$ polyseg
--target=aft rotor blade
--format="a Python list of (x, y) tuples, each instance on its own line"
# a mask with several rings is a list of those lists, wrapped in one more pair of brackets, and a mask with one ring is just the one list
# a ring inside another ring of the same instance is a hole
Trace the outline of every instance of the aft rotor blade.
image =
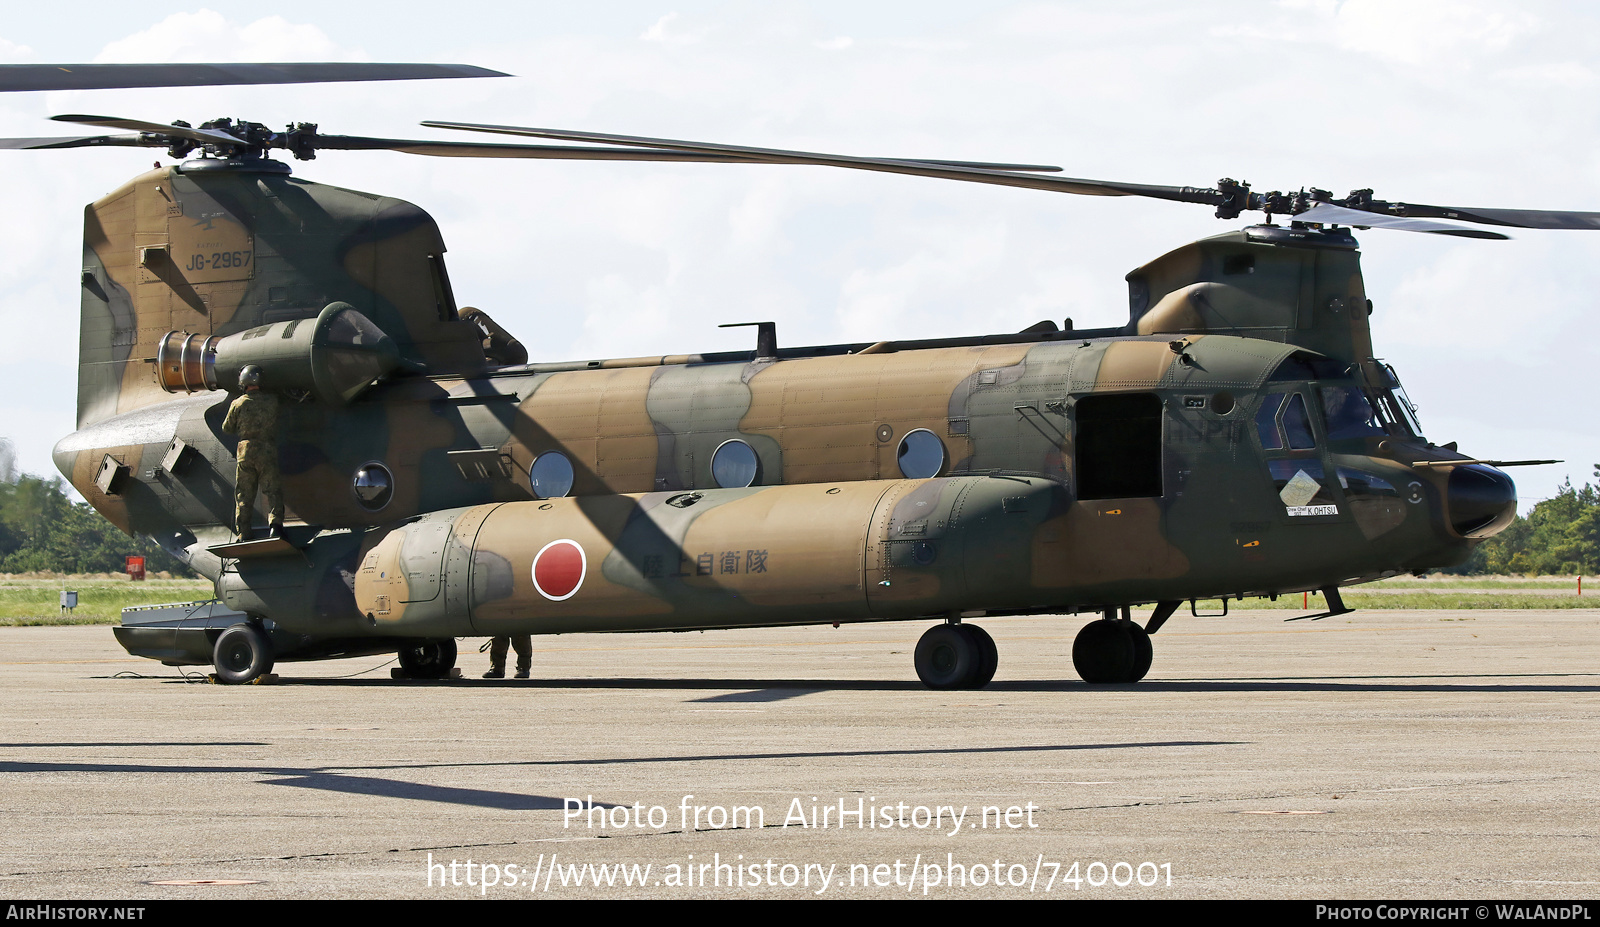
[(125, 135), (123, 136), (97, 136), (42, 138), (10, 138), (0, 139), (0, 149), (24, 150), (31, 149), (59, 149), (85, 147), (114, 146), (139, 146), (143, 143), (140, 135)]
[(341, 62), (300, 62), (290, 63), (124, 64), (0, 64), (0, 92), (155, 87), (301, 83), (499, 77), (511, 75), (481, 67), (453, 64)]
[(1117, 196), (1144, 196), (1177, 201), (1219, 204), (1225, 197), (1217, 190), (1039, 176), (993, 169), (961, 166), (957, 163), (858, 157), (801, 151), (772, 149), (585, 132), (435, 121), (425, 121), (423, 126), (637, 147), (735, 155), (768, 163), (832, 166), (1088, 195)]
[(74, 114), (53, 116), (51, 120), (111, 128), (121, 128), (156, 135), (182, 137), (201, 144), (218, 143), (235, 147), (241, 145), (241, 140), (234, 136), (218, 131), (150, 122), (124, 118)]
[(1323, 203), (1293, 216), (1294, 221), (1302, 222), (1391, 229), (1449, 235), (1461, 237), (1504, 240), (1510, 237), (1503, 234), (1420, 218), (1394, 216)]

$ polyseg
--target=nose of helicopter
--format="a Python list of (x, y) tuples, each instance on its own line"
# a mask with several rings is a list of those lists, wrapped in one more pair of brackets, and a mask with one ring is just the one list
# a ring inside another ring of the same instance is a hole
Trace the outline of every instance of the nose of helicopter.
[(1517, 499), (1514, 483), (1510, 477), (1501, 471), (1479, 463), (1454, 467), (1449, 478), (1447, 495), (1449, 520), (1455, 531), (1463, 537), (1485, 538), (1496, 534), (1510, 523), (1515, 515)]

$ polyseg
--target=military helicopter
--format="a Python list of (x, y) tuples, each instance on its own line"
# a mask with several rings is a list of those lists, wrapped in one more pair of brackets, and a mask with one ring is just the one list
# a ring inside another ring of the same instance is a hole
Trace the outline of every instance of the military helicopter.
[[(530, 633), (668, 631), (894, 620), (933, 621), (915, 648), (915, 672), (932, 689), (982, 688), (996, 673), (998, 648), (974, 618), (1092, 612), (1073, 645), (1074, 666), (1089, 683), (1136, 683), (1152, 665), (1151, 637), (1186, 602), (1321, 591), (1330, 615), (1346, 613), (1341, 587), (1455, 564), (1514, 517), (1515, 486), (1501, 468), (1535, 461), (1482, 461), (1425, 439), (1394, 369), (1375, 358), (1354, 228), (1388, 228), (1481, 238), (1506, 236), (1473, 226), (1597, 229), (1600, 214), (1427, 206), (1317, 190), (1259, 193), (1229, 178), (1205, 189), (1063, 178), (1055, 166), (858, 157), (595, 133), (447, 122), (427, 126), (569, 142), (566, 146), (357, 137), (223, 119), (194, 126), (75, 114), (56, 119), (133, 133), (3, 141), (7, 148), (154, 146), (183, 161), (139, 176), (85, 208), (77, 430), (55, 446), (55, 463), (91, 504), (125, 532), (148, 536), (215, 583), (218, 600), (123, 623), (116, 635), (129, 652), (175, 665), (214, 665), (219, 682), (250, 683), (279, 662), (392, 652), (410, 677), (445, 678), (455, 665), (455, 638)], [(1128, 323), (1089, 331), (1046, 321), (1014, 334), (791, 347), (780, 345), (773, 323), (754, 322), (753, 351), (585, 360), (531, 360), (520, 342), (484, 312), (457, 304), (436, 222), (415, 204), (303, 180), (270, 154), (359, 149), (453, 157), (562, 158), (824, 165), (1088, 195), (1139, 196), (1208, 205), (1225, 221), (1260, 210), (1265, 221), (1180, 247), (1128, 273)], [(220, 426), (247, 365), (285, 401), (278, 456), (290, 518), (278, 537), (234, 540), (234, 441)]]

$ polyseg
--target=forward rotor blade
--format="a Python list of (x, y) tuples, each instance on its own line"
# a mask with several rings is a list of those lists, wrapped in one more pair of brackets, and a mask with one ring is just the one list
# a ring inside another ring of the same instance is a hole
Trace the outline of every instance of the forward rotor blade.
[(124, 118), (74, 114), (53, 116), (51, 120), (109, 128), (119, 128), (157, 135), (182, 137), (201, 144), (216, 143), (236, 147), (241, 144), (240, 139), (226, 133), (210, 130), (164, 124)]
[(872, 158), (595, 133), (434, 121), (427, 121), (422, 124), (432, 127), (649, 148), (688, 151), (710, 154), (729, 154), (764, 162), (832, 166), (1088, 195), (1117, 196), (1144, 196), (1177, 201), (1219, 204), (1225, 197), (1217, 190), (1037, 176), (992, 169), (962, 166), (958, 163)]
[(1442, 207), (1417, 204), (1393, 203), (1391, 207), (1409, 217), (1441, 218), (1503, 226), (1539, 229), (1580, 230), (1600, 230), (1600, 213), (1595, 212)]
[(620, 148), (527, 145), (399, 139), (330, 135), (317, 135), (315, 145), (318, 150), (391, 150), (409, 154), (442, 157), (467, 157), (590, 160), (668, 161), (706, 163), (756, 163), (752, 159), (728, 155), (701, 154), (681, 151)]
[(1454, 225), (1422, 218), (1392, 216), (1363, 210), (1322, 203), (1306, 211), (1292, 216), (1293, 221), (1302, 222), (1391, 229), (1466, 237), (1471, 238), (1504, 240), (1510, 237), (1500, 233)]
[(12, 138), (0, 139), (0, 149), (22, 150), (33, 149), (57, 149), (106, 146), (141, 146), (141, 135), (126, 135), (124, 136), (101, 136), (38, 138)]
[(0, 92), (181, 86), (194, 86), (465, 78), (511, 76), (502, 72), (469, 65), (447, 64), (341, 62), (302, 62), (290, 63), (129, 64), (0, 64)]
[[(737, 155), (708, 153), (664, 149), (525, 145), (424, 141), (416, 141), (403, 146), (392, 146), (397, 150), (412, 154), (449, 157), (480, 157), (581, 160), (661, 161), (687, 163), (742, 163), (751, 164), (772, 163), (767, 160)], [(1039, 165), (984, 164), (987, 169), (1006, 171), (1053, 171), (1061, 168)], [(928, 161), (923, 163), (944, 165), (969, 166), (963, 162)]]
[[(423, 126), (578, 141), (627, 145), (660, 153), (668, 150), (712, 156), (705, 160), (718, 162), (824, 164), (838, 160), (865, 161), (886, 164), (935, 165), (942, 167), (986, 171), (1061, 172), (1060, 166), (1016, 163), (960, 161), (933, 159), (878, 159), (796, 152), (638, 137), (492, 126), (434, 121), (424, 121)], [(582, 158), (583, 148), (553, 146), (544, 150), (571, 152), (570, 158)], [(639, 160), (669, 160), (663, 158), (647, 157)], [(608, 159), (631, 160), (607, 155)], [(627, 149), (600, 149), (614, 152)]]

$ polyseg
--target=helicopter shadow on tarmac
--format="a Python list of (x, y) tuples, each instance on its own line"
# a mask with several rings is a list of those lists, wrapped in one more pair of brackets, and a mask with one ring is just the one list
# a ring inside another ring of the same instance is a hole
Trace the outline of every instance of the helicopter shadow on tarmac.
[[(988, 694), (1041, 692), (1254, 693), (1335, 692), (1505, 694), (1515, 693), (1600, 694), (1600, 684), (1576, 685), (1513, 680), (1597, 678), (1600, 674), (1474, 674), (1458, 676), (1342, 676), (1290, 679), (1224, 679), (1148, 680), (1126, 684), (1089, 684), (1079, 679), (995, 681), (983, 690)], [(922, 683), (905, 680), (824, 680), (680, 678), (673, 679), (628, 677), (507, 680), (399, 680), (375, 678), (341, 678), (279, 677), (273, 685), (370, 687), (375, 686), (412, 686), (466, 688), (717, 690), (722, 694), (686, 700), (693, 702), (773, 702), (829, 691), (927, 692)], [(1506, 680), (1499, 682), (1422, 681), (1424, 680)]]
[[(515, 811), (540, 810), (566, 810), (571, 807), (565, 799), (541, 795), (428, 784), (351, 773), (397, 770), (434, 770), (489, 767), (522, 768), (640, 764), (728, 762), (801, 759), (826, 760), (869, 757), (1035, 753), (1138, 749), (1161, 749), (1242, 745), (1246, 741), (1178, 741), (818, 751), (795, 751), (453, 763), (413, 763), (364, 766), (311, 767), (240, 764), (219, 766), (78, 762), (0, 761), (0, 774), (61, 773), (123, 775), (131, 773), (152, 773), (166, 775), (222, 774), (267, 776), (260, 783), (356, 795), (402, 799)], [(580, 807), (616, 807), (614, 803), (590, 799), (579, 803)]]
[[(506, 810), (560, 810), (566, 807), (562, 798), (501, 791), (434, 785), (383, 778), (329, 772), (326, 768), (302, 768), (260, 765), (207, 766), (78, 762), (42, 762), (0, 761), (0, 775), (17, 774), (57, 773), (123, 775), (133, 773), (152, 773), (164, 775), (216, 774), (278, 776), (283, 778), (260, 780), (266, 785), (282, 785), (343, 793), (407, 799)], [(603, 802), (594, 802), (596, 806), (611, 807)], [(413, 768), (428, 768), (423, 763)]]

